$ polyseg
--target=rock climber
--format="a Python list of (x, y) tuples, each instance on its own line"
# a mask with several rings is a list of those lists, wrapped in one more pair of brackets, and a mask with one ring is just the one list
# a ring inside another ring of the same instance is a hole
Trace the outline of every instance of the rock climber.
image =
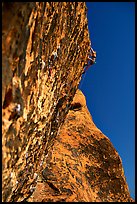
[(88, 59), (92, 61), (91, 64), (91, 65), (97, 62), (95, 62), (96, 58), (96, 51), (93, 50), (93, 48), (91, 48), (91, 55), (89, 55), (93, 58), (88, 57)]
[(91, 47), (90, 54), (88, 57), (88, 60), (86, 64), (85, 63), (84, 68), (83, 75), (89, 68), (89, 67), (96, 63), (95, 59), (96, 61), (96, 51), (94, 51)]

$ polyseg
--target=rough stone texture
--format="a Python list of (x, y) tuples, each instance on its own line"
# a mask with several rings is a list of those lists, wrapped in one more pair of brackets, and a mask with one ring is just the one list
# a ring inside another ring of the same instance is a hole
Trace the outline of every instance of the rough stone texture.
[[(3, 201), (19, 201), (24, 200), (32, 194), (32, 186), (36, 186), (36, 176), (44, 167), (42, 163), (45, 157), (48, 152), (48, 148), (52, 145), (59, 128), (63, 122), (78, 86), (86, 59), (87, 52), (90, 48), (89, 33), (88, 33), (85, 3), (81, 2), (77, 3), (65, 2), (36, 2), (22, 3), (18, 2), (12, 3), (2, 3), (2, 70), (3, 74), (2, 81), (2, 102), (3, 106), (2, 115), (2, 132), (3, 136), (2, 141), (2, 147), (3, 155), (2, 159), (3, 171), (3, 184), (2, 188), (3, 192)], [(54, 60), (52, 55), (52, 51), (56, 52), (58, 48), (58, 57)]]
[(128, 187), (125, 178), (121, 160), (117, 152), (108, 138), (96, 127), (88, 110), (86, 105), (86, 101), (84, 96), (80, 90), (78, 90), (75, 96), (70, 109), (68, 113), (64, 123), (60, 130), (59, 135), (55, 138), (54, 146), (50, 149), (46, 158), (46, 167), (43, 171), (41, 177), (38, 181), (35, 191), (29, 201), (39, 201), (48, 202), (52, 201), (59, 202), (63, 201), (68, 202), (72, 201), (75, 202), (129, 202), (133, 201), (130, 197)]
[[(96, 200), (101, 201), (113, 201), (117, 200), (131, 201), (123, 172), (120, 158), (110, 142), (95, 126), (87, 110), (82, 96), (74, 99), (73, 105), (71, 104), (79, 84), (83, 70), (83, 66), (87, 59), (87, 54), (90, 48), (90, 43), (87, 23), (85, 3), (81, 2), (19, 2), (2, 3), (2, 107), (2, 196), (3, 201), (17, 202), (24, 201), (92, 201)], [(52, 53), (58, 50), (58, 56), (54, 59)]]

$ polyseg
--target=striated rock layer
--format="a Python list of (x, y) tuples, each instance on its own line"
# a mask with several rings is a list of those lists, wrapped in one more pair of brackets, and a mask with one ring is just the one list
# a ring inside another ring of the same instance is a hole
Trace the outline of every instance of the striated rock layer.
[(118, 200), (130, 201), (130, 197), (122, 169), (121, 161), (117, 153), (110, 142), (95, 126), (85, 106), (85, 100), (80, 91), (76, 93), (82, 97), (75, 97), (73, 104), (72, 101), (80, 82), (84, 64), (87, 60), (87, 55), (90, 48), (90, 44), (86, 13), (86, 7), (85, 2), (4, 2), (2, 4), (2, 198), (4, 202), (37, 201), (85, 201), (104, 200), (113, 201)]
[(2, 4), (2, 93), (2, 103), (3, 107), (2, 112), (2, 149), (3, 153), (2, 162), (2, 179), (3, 201), (24, 201), (31, 195), (36, 184), (37, 176), (44, 168), (43, 163), (45, 156), (48, 152), (48, 148), (53, 144), (53, 141), (57, 134), (59, 128), (63, 122), (68, 111), (72, 100), (80, 81), (84, 63), (86, 62), (87, 52), (90, 48), (90, 43), (87, 23), (85, 3), (81, 2), (17, 2), (3, 3)]

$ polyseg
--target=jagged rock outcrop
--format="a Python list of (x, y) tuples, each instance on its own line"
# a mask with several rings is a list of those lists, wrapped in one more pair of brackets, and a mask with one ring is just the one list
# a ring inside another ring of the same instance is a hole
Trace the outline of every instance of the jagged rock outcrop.
[(59, 201), (72, 202), (70, 201), (79, 202), (129, 202), (133, 200), (130, 197), (128, 187), (125, 178), (121, 160), (117, 152), (108, 138), (96, 127), (88, 110), (86, 105), (86, 101), (84, 96), (80, 90), (78, 90), (75, 96), (68, 114), (63, 125), (60, 130), (59, 134), (56, 138), (53, 147), (51, 147), (48, 153), (45, 162), (47, 167), (43, 170), (42, 175), (37, 184), (36, 189), (31, 198), (30, 201), (56, 202)]
[(2, 108), (2, 197), (3, 201), (17, 202), (24, 201), (121, 201), (131, 201), (124, 175), (120, 158), (110, 142), (95, 126), (86, 108), (86, 101), (79, 90), (76, 95), (82, 97), (75, 97), (72, 104), (72, 101), (79, 84), (83, 70), (83, 66), (87, 59), (87, 54), (90, 47), (89, 33), (88, 32), (85, 3), (81, 2), (29, 2), (25, 3), (16, 2), (6, 3), (2, 2)]

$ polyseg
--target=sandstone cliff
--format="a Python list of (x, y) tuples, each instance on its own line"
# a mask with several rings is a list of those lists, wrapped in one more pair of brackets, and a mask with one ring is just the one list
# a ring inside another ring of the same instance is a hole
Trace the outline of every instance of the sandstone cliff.
[(56, 138), (53, 146), (48, 153), (45, 162), (46, 166), (43, 171), (42, 176), (39, 180), (37, 184), (36, 189), (34, 193), (31, 198), (34, 201), (64, 201), (69, 202), (71, 201), (78, 202), (130, 202), (131, 200), (126, 182), (123, 171), (121, 159), (108, 138), (97, 128), (93, 122), (92, 118), (86, 106), (86, 102), (84, 96), (80, 90), (78, 90), (75, 96), (62, 128), (60, 130), (59, 134)]
[(85, 99), (81, 92), (77, 91), (83, 70), (83, 66), (87, 59), (87, 52), (90, 48), (90, 43), (87, 23), (85, 2), (30, 2), (26, 3), (14, 2), (10, 3), (2, 3), (2, 136), (2, 195), (3, 201), (61, 201), (133, 201), (130, 197), (123, 171), (121, 160), (108, 138), (103, 135), (95, 126), (87, 109)]

